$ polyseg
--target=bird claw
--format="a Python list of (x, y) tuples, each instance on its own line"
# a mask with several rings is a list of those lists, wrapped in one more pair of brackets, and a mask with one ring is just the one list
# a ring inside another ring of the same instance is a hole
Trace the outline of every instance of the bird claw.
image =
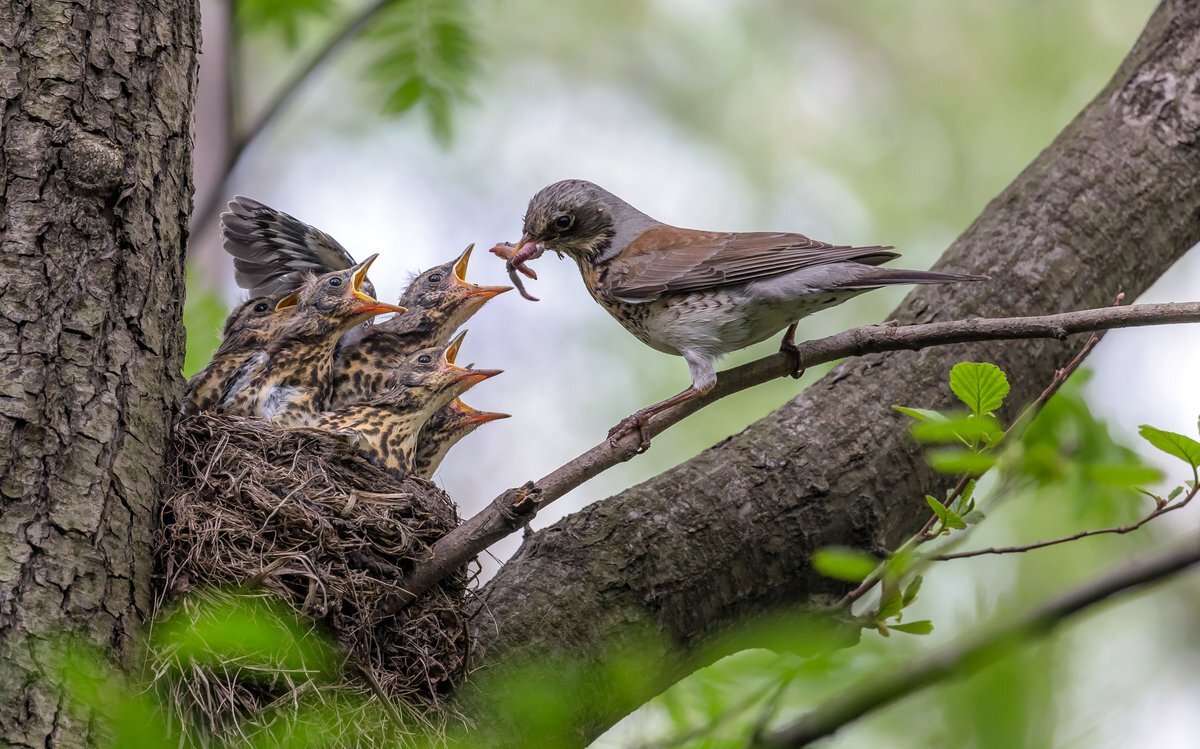
[(638, 411), (620, 422), (609, 430), (608, 435), (609, 444), (614, 447), (618, 447), (619, 440), (626, 435), (631, 433), (636, 429), (640, 439), (635, 455), (643, 453), (650, 447), (649, 422), (650, 414), (645, 411)]
[(794, 379), (800, 379), (806, 371), (801, 365), (801, 352), (794, 338), (797, 326), (793, 324), (788, 329), (780, 346), (780, 352), (785, 354), (791, 359), (792, 369), (790, 376)]

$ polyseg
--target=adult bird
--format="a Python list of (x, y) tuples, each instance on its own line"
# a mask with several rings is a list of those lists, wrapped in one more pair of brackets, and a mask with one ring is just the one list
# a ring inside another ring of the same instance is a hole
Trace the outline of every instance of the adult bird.
[(477, 410), (457, 398), (435, 412), (421, 429), (417, 442), (412, 471), (416, 475), (426, 478), (432, 477), (451, 448), (483, 424), (500, 419), (510, 418), (510, 414)]
[(265, 348), (246, 358), (229, 380), (218, 407), (223, 412), (269, 419), (288, 427), (303, 424), (307, 415), (324, 409), (331, 398), (333, 354), (337, 341), (346, 330), (379, 314), (406, 311), (403, 307), (381, 302), (362, 291), (363, 280), (376, 254), (347, 270), (309, 276), (300, 289), (282, 298), (276, 305), (277, 314), (292, 307), (291, 316)]
[(516, 245), (499, 244), (491, 251), (507, 259), (509, 270), (535, 277), (524, 265), (549, 249), (576, 261), (590, 295), (633, 335), (656, 350), (685, 358), (693, 384), (677, 395), (636, 412), (609, 431), (612, 440), (637, 428), (643, 450), (650, 444), (647, 429), (650, 416), (711, 390), (716, 381), (715, 363), (722, 356), (766, 339), (787, 328), (780, 348), (798, 357), (794, 337), (799, 319), (868, 291), (895, 284), (932, 284), (984, 280), (983, 276), (877, 267), (899, 256), (887, 246), (844, 246), (818, 241), (796, 233), (703, 231), (666, 225), (591, 182), (575, 179), (560, 181), (541, 190), (531, 199), (523, 223), (523, 235)]

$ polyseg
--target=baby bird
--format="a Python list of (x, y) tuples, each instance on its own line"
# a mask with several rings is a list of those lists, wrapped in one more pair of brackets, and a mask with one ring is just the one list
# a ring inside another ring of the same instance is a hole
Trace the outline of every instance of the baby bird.
[(231, 376), (248, 356), (266, 345), (290, 317), (293, 307), (276, 312), (277, 299), (270, 297), (256, 297), (248, 300), (234, 309), (226, 320), (222, 341), (209, 363), (189, 380), (182, 411), (185, 415), (215, 408), (223, 393), (225, 385)]
[[(238, 286), (249, 290), (252, 296), (284, 295), (298, 289), (309, 274), (320, 274), (352, 268), (356, 263), (349, 252), (330, 235), (285, 213), (248, 197), (236, 196), (228, 205), (229, 210), (220, 216), (224, 250), (233, 256)], [(376, 291), (368, 279), (364, 279), (362, 286), (364, 292), (373, 297)]]
[(708, 391), (716, 384), (715, 363), (726, 354), (767, 339), (786, 328), (781, 348), (799, 362), (794, 338), (799, 319), (871, 290), (898, 284), (936, 284), (985, 280), (983, 276), (878, 267), (899, 256), (890, 247), (837, 245), (786, 232), (717, 232), (675, 227), (656, 220), (601, 187), (583, 180), (563, 180), (542, 189), (531, 199), (524, 220), (522, 237), (516, 246), (498, 245), (491, 250), (508, 260), (509, 270), (536, 277), (523, 265), (548, 249), (575, 260), (591, 297), (640, 341), (659, 351), (684, 357), (689, 367), (693, 385), (677, 395), (636, 412), (609, 431), (612, 440), (637, 428), (643, 449), (650, 444), (646, 429), (650, 416)]
[(417, 276), (406, 289), (398, 302), (409, 310), (384, 322), (357, 328), (343, 337), (336, 352), (334, 370), (334, 407), (361, 402), (371, 397), (383, 387), (383, 381), (405, 356), (419, 349), (444, 345), (455, 331), (490, 300), (512, 288), (507, 286), (480, 286), (467, 282), (465, 277), (473, 246), (469, 246), (455, 259), (429, 269)]
[(483, 424), (495, 420), (510, 418), (510, 414), (479, 411), (465, 404), (461, 399), (457, 398), (435, 412), (421, 430), (417, 442), (416, 451), (413, 461), (413, 474), (429, 479), (436, 472), (449, 450), (461, 440)]
[(276, 305), (277, 313), (294, 307), (290, 317), (265, 348), (247, 357), (231, 378), (220, 401), (219, 410), (234, 414), (264, 418), (289, 426), (302, 425), (310, 414), (324, 410), (332, 394), (332, 357), (337, 341), (346, 330), (378, 314), (389, 312), (406, 312), (405, 308), (378, 301), (360, 290), (368, 269), (377, 256), (373, 255), (364, 262), (345, 270), (309, 277), (300, 289), (282, 298)]
[(369, 402), (355, 404), (312, 416), (307, 425), (345, 437), (356, 449), (378, 465), (399, 475), (412, 474), (417, 446), (418, 433), (433, 413), (477, 383), (499, 374), (501, 370), (481, 370), (459, 367), (452, 362), (462, 337), (449, 346), (426, 348), (410, 354), (402, 359), (392, 373), (384, 388)]

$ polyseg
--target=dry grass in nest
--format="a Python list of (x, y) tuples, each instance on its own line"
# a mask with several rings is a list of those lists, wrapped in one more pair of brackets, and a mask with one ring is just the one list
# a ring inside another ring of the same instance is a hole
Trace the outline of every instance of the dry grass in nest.
[(244, 734), (259, 716), (279, 715), (282, 707), (296, 716), (316, 705), (337, 705), (336, 714), (345, 714), (347, 693), (363, 695), (363, 720), (374, 721), (381, 715), (439, 723), (446, 709), (444, 698), (465, 669), (468, 629), (462, 610), (468, 582), (467, 571), (461, 571), (395, 614), (392, 603), (399, 581), (417, 555), (459, 523), (455, 506), (446, 494), (429, 482), (415, 477), (398, 480), (357, 456), (336, 439), (310, 430), (284, 430), (260, 420), (200, 413), (184, 420), (176, 429), (170, 493), (164, 503), (156, 541), (160, 588), (154, 609), (169, 621), (200, 615), (206, 605), (231, 595), (256, 595), (278, 599), (337, 641), (346, 658), (338, 683), (322, 684), (302, 667), (281, 663), (268, 669), (214, 652), (215, 660), (182, 658), (177, 650), (156, 648), (151, 661), (159, 687), (165, 687), (183, 724), (215, 737)]

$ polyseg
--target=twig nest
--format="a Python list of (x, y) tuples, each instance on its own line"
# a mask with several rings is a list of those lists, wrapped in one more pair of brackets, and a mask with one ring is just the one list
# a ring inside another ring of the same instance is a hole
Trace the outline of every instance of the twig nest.
[[(184, 419), (175, 431), (174, 458), (156, 540), (160, 588), (155, 603), (156, 628), (180, 616), (197, 616), (211, 601), (231, 596), (268, 596), (312, 620), (341, 646), (346, 658), (335, 699), (350, 685), (394, 715), (419, 713), (435, 721), (445, 706), (443, 700), (465, 669), (468, 629), (463, 610), (469, 575), (464, 568), (398, 612), (394, 600), (414, 558), (459, 523), (454, 502), (431, 482), (414, 477), (398, 480), (361, 458), (336, 438), (311, 430), (282, 429), (260, 420), (203, 413)], [(185, 724), (219, 736), (262, 711), (288, 704), (300, 706), (314, 690), (325, 688), (293, 673), (263, 678), (263, 671), (202, 659), (187, 664), (162, 649), (150, 655), (160, 684), (166, 680)]]

